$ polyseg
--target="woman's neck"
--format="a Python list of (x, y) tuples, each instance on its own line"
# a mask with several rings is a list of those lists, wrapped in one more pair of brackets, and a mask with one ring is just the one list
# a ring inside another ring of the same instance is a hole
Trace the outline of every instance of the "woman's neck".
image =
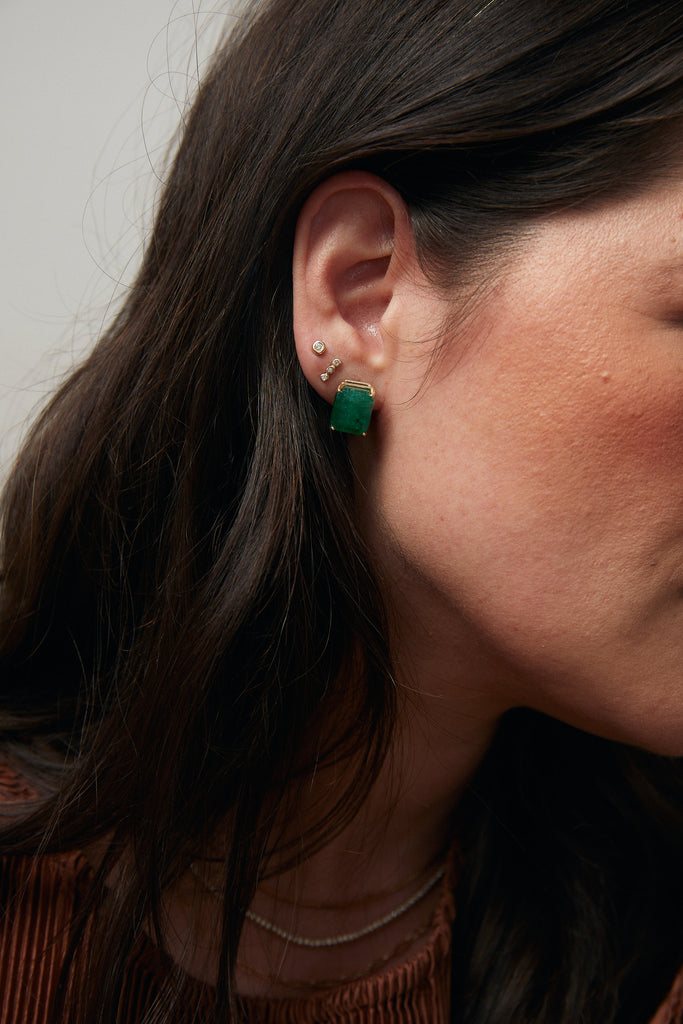
[[(453, 814), (461, 795), (491, 741), (495, 723), (483, 723), (471, 716), (464, 718), (457, 737), (444, 727), (442, 718), (413, 695), (404, 702), (389, 757), (361, 809), (352, 822), (313, 855), (287, 870), (276, 871), (273, 864), (255, 895), (250, 911), (291, 937), (284, 938), (247, 919), (238, 956), (238, 986), (244, 995), (284, 997), (367, 973), (373, 965), (392, 965), (414, 954), (428, 940), (434, 913), (445, 893), (439, 880), (430, 886), (440, 866), (446, 866), (453, 846)], [(207, 862), (199, 862), (167, 901), (168, 940), (171, 953), (187, 972), (208, 982), (215, 982), (217, 959), (215, 937), (220, 934), (220, 873)], [(311, 826), (311, 807), (320, 807), (325, 794), (333, 800), (347, 780), (340, 766), (319, 771), (306, 789), (307, 798), (281, 831), (284, 839), (293, 841)], [(349, 942), (309, 948), (293, 942), (291, 936), (325, 940), (359, 932), (387, 917), (392, 920)]]
[[(491, 667), (472, 645), (459, 649), (457, 629), (450, 620), (440, 622), (437, 614), (420, 619), (407, 602), (400, 619), (396, 608), (392, 654), (399, 694), (399, 710), (387, 759), (355, 818), (312, 855), (284, 868), (271, 859), (250, 910), (291, 937), (330, 938), (357, 932), (398, 909), (420, 889), (452, 846), (454, 813), (461, 796), (488, 749), (505, 705), (488, 679)], [(292, 987), (352, 976), (377, 962), (408, 955), (423, 942), (440, 896), (437, 885), (389, 923), (352, 942), (308, 949), (269, 931), (252, 920), (246, 920), (239, 955), (238, 978), (241, 992), (258, 995), (292, 995)], [(208, 864), (198, 865), (199, 879), (194, 875), (183, 881), (185, 911), (175, 916), (177, 932), (187, 938), (188, 926), (198, 939), (187, 970), (209, 981), (214, 980), (216, 960), (215, 938), (220, 932), (219, 900), (210, 889), (221, 888), (223, 879)], [(274, 831), (279, 849), (296, 850), (298, 840), (323, 820), (352, 778), (352, 769), (339, 764), (317, 770), (297, 791), (296, 810), (286, 804)]]

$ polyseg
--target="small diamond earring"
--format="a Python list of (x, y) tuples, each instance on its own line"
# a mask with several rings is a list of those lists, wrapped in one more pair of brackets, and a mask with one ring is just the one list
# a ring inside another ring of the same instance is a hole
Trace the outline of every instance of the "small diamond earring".
[[(320, 374), (321, 381), (326, 382), (341, 364), (341, 360), (338, 358), (334, 358), (326, 368), (324, 372)], [(323, 355), (326, 351), (327, 345), (321, 340), (317, 340), (312, 343), (312, 350), (318, 355)]]
[(325, 382), (328, 380), (330, 375), (333, 374), (338, 367), (341, 366), (341, 360), (338, 358), (334, 358), (323, 373), (322, 372), (320, 376), (322, 381)]

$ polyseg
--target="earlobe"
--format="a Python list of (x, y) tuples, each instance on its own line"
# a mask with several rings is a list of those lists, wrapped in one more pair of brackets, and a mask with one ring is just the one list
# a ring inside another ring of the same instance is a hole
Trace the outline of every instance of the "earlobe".
[(381, 379), (393, 357), (396, 340), (382, 326), (393, 298), (397, 276), (404, 268), (405, 250), (413, 246), (409, 214), (399, 194), (379, 178), (363, 172), (345, 172), (326, 181), (310, 196), (299, 217), (294, 245), (293, 278), (294, 331), (299, 361), (310, 384), (331, 403), (334, 398), (341, 377), (373, 383), (381, 403)]

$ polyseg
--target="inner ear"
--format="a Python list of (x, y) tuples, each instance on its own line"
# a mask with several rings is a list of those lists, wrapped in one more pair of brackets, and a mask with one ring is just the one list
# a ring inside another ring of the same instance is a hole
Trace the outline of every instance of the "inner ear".
[(391, 255), (384, 255), (373, 259), (360, 261), (341, 274), (338, 289), (338, 299), (339, 313), (346, 322), (356, 330), (365, 330), (380, 322), (391, 297), (391, 289), (385, 286), (388, 281), (388, 272), (391, 260)]
[(381, 187), (364, 179), (365, 187), (356, 179), (347, 180), (346, 176), (341, 175), (327, 184), (329, 191), (323, 187), (315, 214), (311, 217), (308, 235), (309, 261), (309, 284), (325, 293), (344, 321), (355, 329), (366, 329), (369, 325), (378, 323), (392, 295), (388, 273), (393, 249), (394, 227), (394, 213)]

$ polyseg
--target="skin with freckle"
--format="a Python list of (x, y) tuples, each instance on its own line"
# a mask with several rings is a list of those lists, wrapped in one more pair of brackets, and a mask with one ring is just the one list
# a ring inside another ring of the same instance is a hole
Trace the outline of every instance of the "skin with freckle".
[[(492, 706), (529, 705), (600, 734), (668, 753), (683, 753), (683, 273), (683, 185), (672, 177), (639, 195), (596, 209), (566, 213), (541, 221), (495, 281), (474, 315), (451, 338), (432, 381), (415, 397), (424, 367), (425, 349), (409, 349), (387, 381), (366, 507), (380, 509), (367, 528), (382, 552), (399, 616), (415, 616), (431, 634), (430, 672), (436, 681), (446, 679), (449, 665), (461, 664), (462, 684)], [(390, 307), (383, 330), (410, 337), (439, 314), (441, 301), (427, 285), (411, 308)], [(408, 641), (404, 661), (424, 667)], [(462, 654), (476, 648), (476, 661)]]

